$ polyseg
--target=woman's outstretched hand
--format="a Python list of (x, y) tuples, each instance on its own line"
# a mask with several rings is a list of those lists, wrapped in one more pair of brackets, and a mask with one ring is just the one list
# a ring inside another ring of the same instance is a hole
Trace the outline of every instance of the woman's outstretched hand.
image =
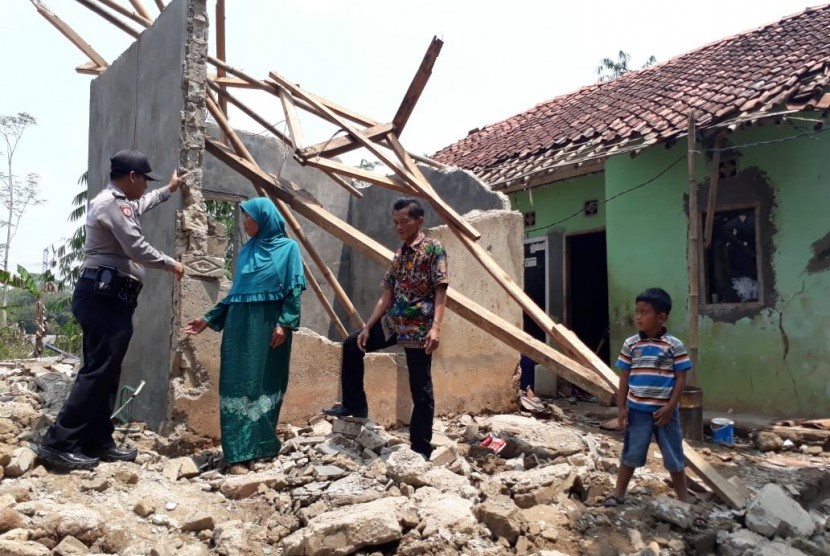
[(199, 334), (206, 329), (207, 323), (204, 318), (199, 318), (193, 320), (188, 323), (184, 330), (186, 334), (194, 335)]
[(287, 338), (287, 332), (285, 328), (279, 325), (274, 328), (270, 345), (271, 348), (277, 348), (285, 342)]

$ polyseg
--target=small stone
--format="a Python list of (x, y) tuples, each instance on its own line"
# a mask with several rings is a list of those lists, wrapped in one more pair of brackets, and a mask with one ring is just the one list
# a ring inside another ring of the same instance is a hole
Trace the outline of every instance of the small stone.
[(137, 473), (131, 469), (122, 469), (124, 468), (116, 470), (113, 474), (113, 477), (118, 481), (124, 484), (131, 485), (138, 483), (139, 477)]
[(766, 431), (762, 431), (757, 434), (755, 441), (756, 447), (763, 452), (780, 450), (783, 446), (783, 441), (780, 436), (772, 432)]
[(4, 466), (5, 475), (9, 477), (18, 477), (33, 469), (37, 456), (35, 452), (28, 448), (24, 447), (15, 449), (12, 453), (10, 461), (8, 464)]
[(91, 479), (81, 484), (81, 491), (87, 491), (102, 492), (106, 490), (110, 487), (110, 483), (107, 479), (102, 477)]
[(0, 534), (15, 529), (23, 528), (26, 526), (27, 518), (22, 514), (10, 508), (0, 509)]
[(27, 541), (26, 542), (10, 540), (0, 540), (0, 554), (15, 556), (50, 556), (50, 550), (43, 545), (37, 542)]
[(457, 459), (457, 452), (451, 447), (445, 445), (434, 450), (431, 455), (430, 461), (433, 465), (440, 466), (446, 466), (451, 464)]
[(156, 511), (157, 503), (153, 498), (149, 497), (144, 497), (133, 507), (133, 511), (138, 515), (142, 517), (146, 517), (152, 514)]
[(215, 524), (213, 516), (209, 513), (203, 511), (201, 512), (197, 512), (190, 515), (181, 526), (182, 532), (195, 531), (214, 530)]
[(71, 536), (66, 536), (61, 541), (53, 550), (53, 556), (76, 556), (89, 554), (89, 549), (79, 540)]
[(173, 501), (170, 501), (165, 504), (165, 507), (166, 511), (172, 511), (176, 509), (178, 505), (179, 504)]
[(166, 526), (170, 524), (170, 517), (165, 514), (153, 514), (150, 519), (151, 523), (155, 525), (162, 526)]

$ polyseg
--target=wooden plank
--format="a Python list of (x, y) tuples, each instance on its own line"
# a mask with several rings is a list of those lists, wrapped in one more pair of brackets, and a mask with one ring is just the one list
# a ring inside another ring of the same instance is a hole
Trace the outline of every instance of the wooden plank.
[(444, 42), (434, 36), (415, 75), (393, 119), (397, 135), (400, 136), (414, 109), (416, 104), (422, 93), (428, 81), (435, 63)]
[(223, 69), (220, 68), (216, 74), (208, 74), (208, 78), (218, 85), (222, 87), (242, 88), (249, 89), (262, 89), (267, 88), (267, 83), (255, 80), (255, 84), (249, 81), (241, 78), (235, 77), (221, 76), (217, 73)]
[[(309, 158), (315, 156), (332, 157), (340, 155), (360, 147), (361, 146), (352, 136), (341, 136), (333, 139), (300, 149), (297, 154), (304, 158)], [(364, 129), (363, 132), (366, 137), (373, 140), (384, 136), (393, 129), (393, 123), (386, 123)]]
[[(216, 45), (216, 55), (218, 59), (226, 59), (225, 21), (225, 0), (216, 0), (215, 11)], [(223, 96), (219, 96), (219, 105), (224, 114), (228, 114), (227, 98)], [(217, 73), (220, 78), (226, 75), (224, 68), (218, 68)]]
[(111, 9), (139, 24), (146, 28), (153, 24), (151, 18), (142, 16), (125, 8), (113, 0), (96, 0)]
[(269, 131), (273, 134), (286, 145), (290, 145), (290, 139), (282, 132), (268, 122), (261, 116), (232, 94), (223, 88), (219, 87), (214, 81), (209, 79), (208, 82), (209, 87), (217, 93), (222, 98), (226, 98), (244, 113), (261, 125), (265, 129)]
[(139, 37), (140, 33), (113, 15), (92, 2), (91, 0), (75, 0), (79, 3), (131, 36), (136, 39)]
[(714, 221), (717, 202), (717, 195), (720, 170), (721, 149), (723, 145), (724, 134), (720, 133), (715, 140), (714, 150), (711, 163), (712, 165), (707, 202), (706, 217), (704, 231), (704, 248), (708, 250), (711, 246)]
[[(299, 223), (291, 212), (286, 204), (279, 199), (274, 199), (275, 204), (282, 214), (294, 235), (318, 267), (326, 280), (331, 286), (337, 298), (343, 306), (353, 325), (358, 328), (362, 328), (364, 323), (353, 304), (339, 282), (303, 230)], [(214, 100), (211, 93), (206, 90), (206, 103), (209, 110), (225, 135), (234, 147), (234, 150), (250, 164), (258, 168), (256, 161), (241, 141)], [(265, 191), (259, 187), (260, 194), (265, 195)], [(254, 182), (255, 187), (259, 184)]]
[[(309, 96), (302, 90), (289, 82), (279, 74), (269, 71), (269, 77), (278, 83), (280, 87), (287, 89), (293, 96), (306, 100), (318, 110), (318, 115), (348, 132), (353, 137), (359, 141), (362, 145), (402, 178), (413, 182), (418, 180), (418, 176), (413, 176), (407, 169), (402, 168), (385, 153), (381, 147), (366, 137), (342, 118)], [(480, 233), (439, 197), (432, 194), (429, 198), (433, 207), (447, 222), (451, 223), (465, 234), (474, 239), (480, 239)]]
[(152, 20), (153, 19), (140, 0), (129, 0), (131, 4), (139, 15), (144, 18), (148, 20)]
[(340, 320), (319, 284), (307, 264), (303, 260), (303, 266), (307, 282), (316, 295), (326, 313), (329, 317), (331, 322), (343, 339), (348, 337), (348, 332)]
[(683, 445), (684, 454), (687, 465), (725, 502), (734, 509), (740, 509), (746, 506), (747, 499), (730, 483), (684, 440)]
[(357, 189), (339, 176), (330, 171), (323, 170), (324, 173), (336, 183), (351, 194), (353, 196), (357, 198), (363, 198), (363, 194)]
[(87, 62), (87, 63), (77, 66), (75, 70), (77, 73), (97, 76), (104, 72), (108, 68), (104, 66), (99, 66), (93, 62)]
[(155, 0), (155, 3), (160, 12), (164, 10), (165, 6), (163, 0)]
[[(233, 153), (218, 141), (208, 138), (205, 147), (218, 159), (265, 190), (272, 196), (282, 200), (298, 213), (347, 244), (353, 247), (381, 266), (388, 266), (394, 254), (391, 250), (331, 214), (318, 204), (303, 197), (296, 191), (297, 187), (286, 180), (267, 173)], [(550, 369), (556, 369), (563, 377), (595, 395), (605, 403), (609, 403), (614, 391), (596, 379), (592, 372), (546, 344), (535, 339), (520, 329), (450, 287), (447, 296), (448, 308), (503, 343), (538, 360)]]
[(305, 142), (301, 126), (293, 99), (285, 90), (280, 90), (279, 95), (282, 105), (292, 141), (292, 144), (295, 151), (300, 149)]
[(417, 192), (408, 187), (405, 182), (376, 174), (370, 171), (322, 158), (314, 158), (307, 160), (301, 160), (301, 162), (308, 165), (322, 170), (325, 172), (330, 172), (377, 185), (381, 187), (412, 196), (420, 196)]
[(81, 38), (69, 25), (64, 22), (56, 15), (48, 9), (46, 5), (40, 2), (34, 4), (39, 14), (58, 30), (62, 34), (80, 50), (84, 53), (95, 66), (104, 68), (108, 67), (107, 61), (88, 43)]

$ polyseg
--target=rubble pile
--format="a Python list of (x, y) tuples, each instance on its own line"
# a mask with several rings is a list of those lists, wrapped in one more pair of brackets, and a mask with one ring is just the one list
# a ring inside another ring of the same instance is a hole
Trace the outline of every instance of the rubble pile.
[[(141, 450), (135, 463), (103, 463), (91, 471), (46, 472), (29, 446), (49, 423), (54, 401), (46, 391), (71, 379), (63, 370), (28, 365), (0, 368), (0, 470), (0, 554), (226, 555), (459, 554), (621, 555), (719, 554), (729, 556), (830, 554), (830, 535), (826, 531), (830, 509), (830, 477), (824, 469), (826, 454), (794, 457), (820, 457), (824, 464), (790, 468), (760, 466), (765, 455), (748, 447), (744, 452), (715, 448), (702, 451), (727, 474), (742, 476), (753, 495), (746, 509), (730, 510), (695, 481), (698, 501), (688, 505), (668, 496), (672, 492), (659, 458), (636, 473), (624, 505), (618, 508), (601, 507), (614, 482), (622, 436), (601, 431), (567, 405), (550, 421), (528, 415), (454, 416), (436, 420), (431, 462), (409, 449), (405, 430), (387, 430), (367, 420), (318, 418), (304, 427), (280, 426), (284, 444), (280, 456), (231, 473), (213, 442), (179, 428), (164, 437), (133, 422), (127, 439)], [(488, 436), (505, 441), (498, 451), (482, 443)]]

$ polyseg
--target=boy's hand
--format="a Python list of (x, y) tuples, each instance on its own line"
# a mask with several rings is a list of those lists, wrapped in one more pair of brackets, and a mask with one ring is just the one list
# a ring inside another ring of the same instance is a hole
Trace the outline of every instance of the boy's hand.
[(668, 405), (666, 405), (654, 412), (654, 421), (656, 426), (661, 427), (667, 425), (672, 419), (675, 408)]
[(628, 425), (628, 418), (627, 409), (624, 407), (618, 409), (618, 420), (619, 430), (625, 430)]

